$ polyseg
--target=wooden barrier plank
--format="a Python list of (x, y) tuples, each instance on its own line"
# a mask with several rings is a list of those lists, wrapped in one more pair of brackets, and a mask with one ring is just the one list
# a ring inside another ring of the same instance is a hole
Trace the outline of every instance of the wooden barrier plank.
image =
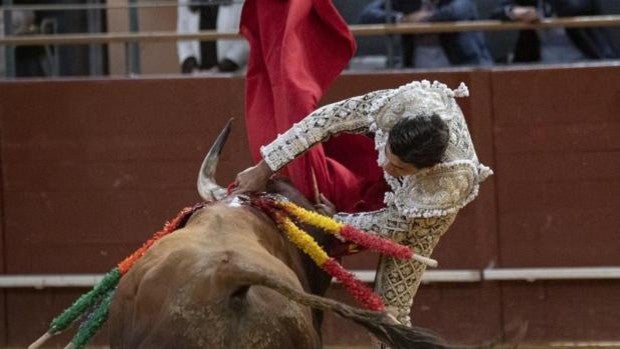
[(577, 69), (568, 65), (563, 68), (544, 68), (532, 69), (528, 66), (506, 70), (496, 69), (493, 73), (493, 106), (496, 127), (503, 128), (528, 125), (537, 127), (555, 125), (613, 124), (618, 122), (617, 114), (620, 109), (620, 100), (617, 96), (620, 83), (620, 66), (585, 67)]
[[(501, 201), (500, 213), (525, 212), (534, 212), (548, 208), (590, 209), (620, 207), (620, 196), (618, 190), (620, 183), (620, 177), (613, 180), (588, 179), (580, 181), (562, 181), (560, 176), (557, 181), (537, 181), (523, 182), (500, 180), (499, 195), (506, 198)], [(612, 225), (607, 233), (611, 233)], [(529, 204), (524, 205), (525, 201)]]
[[(620, 180), (617, 175), (620, 144), (616, 138), (620, 128), (617, 118), (620, 103), (617, 98), (620, 79), (618, 67), (576, 68), (494, 71), (492, 75), (495, 142), (500, 266), (505, 267), (533, 267), (602, 266), (618, 264), (617, 213), (620, 208)], [(502, 283), (505, 324), (519, 320), (530, 323), (525, 341), (574, 340), (618, 340), (617, 332), (612, 329), (619, 319), (609, 311), (619, 301), (608, 291), (618, 286), (617, 281), (595, 282)]]
[(416, 297), (413, 308), (413, 320), (415, 324), (432, 329), (445, 337), (453, 343), (478, 344), (497, 337), (502, 331), (500, 287), (497, 283), (484, 283), (482, 284), (433, 284), (423, 286)]
[(154, 192), (175, 191), (195, 189), (198, 171), (202, 158), (197, 154), (194, 159), (140, 159), (119, 161), (93, 162), (42, 162), (14, 163), (7, 170), (7, 176), (9, 180), (7, 184), (7, 195), (11, 195), (16, 192), (24, 193), (91, 192), (101, 191), (120, 192)]
[[(412, 320), (415, 325), (427, 328), (440, 335), (453, 344), (467, 344), (476, 345), (498, 337), (502, 332), (502, 325), (499, 286), (496, 282), (482, 284), (432, 284), (421, 287), (415, 300), (412, 313)], [(370, 336), (360, 327), (331, 314), (326, 314), (323, 330), (325, 341), (331, 345), (352, 346), (368, 346), (370, 342)], [(346, 302), (351, 303), (350, 297), (339, 285), (330, 289), (327, 296)]]
[[(10, 319), (8, 331), (8, 340), (11, 347), (24, 348), (42, 335), (47, 330), (51, 320), (71, 304), (82, 294), (89, 289), (70, 289), (56, 288), (43, 291), (32, 289), (7, 290), (7, 315)], [(71, 339), (76, 330), (68, 330), (46, 342), (46, 347), (53, 348), (63, 348)], [(93, 339), (91, 343), (100, 345), (109, 344), (107, 326), (104, 325), (100, 331)], [(31, 309), (34, 311), (24, 311), (24, 309)]]
[(165, 221), (175, 216), (180, 209), (197, 201), (195, 190), (176, 191), (166, 190), (156, 193), (152, 191), (121, 191), (114, 193), (107, 191), (19, 193), (11, 197), (11, 207), (7, 211), (7, 247), (7, 273), (80, 273), (105, 272), (136, 249), (154, 233), (163, 227)]
[[(11, 105), (20, 105), (18, 110), (5, 109), (5, 126), (7, 141), (17, 141), (24, 143), (43, 140), (47, 137), (64, 141), (73, 141), (93, 137), (134, 137), (138, 135), (151, 136), (186, 137), (202, 134), (205, 143), (209, 143), (212, 136), (219, 132), (219, 125), (214, 125), (218, 121), (225, 121), (230, 117), (237, 117), (236, 129), (243, 129), (243, 80), (239, 78), (188, 78), (135, 80), (107, 79), (90, 82), (77, 80), (67, 81), (18, 82), (3, 86), (3, 99), (11, 101)], [(23, 115), (20, 123), (10, 117), (17, 113)], [(31, 103), (34, 98), (38, 103)]]
[(614, 342), (620, 339), (617, 329), (620, 318), (620, 293), (616, 291), (620, 286), (620, 281), (590, 281), (586, 282), (572, 281), (538, 282), (534, 284), (524, 282), (507, 284), (503, 286), (504, 300), (504, 317), (506, 323), (515, 323), (522, 322), (527, 323), (528, 329), (522, 342), (546, 342), (550, 341), (575, 342)]
[[(554, 154), (560, 156), (567, 152), (574, 152), (597, 153), (604, 152), (610, 149), (620, 149), (620, 140), (617, 136), (620, 132), (620, 121), (598, 121), (585, 118), (582, 122), (568, 123), (542, 124), (524, 123), (517, 125), (495, 127), (497, 151), (501, 157), (517, 154), (528, 154), (537, 153), (541, 150), (548, 154)], [(598, 117), (610, 117), (613, 112), (604, 112), (593, 115), (594, 120)]]
[(6, 301), (6, 291), (1, 289), (0, 294), (0, 309), (3, 309), (0, 313), (0, 346), (6, 346), (8, 343), (8, 335), (7, 331), (8, 327), (8, 311)]
[[(1, 171), (5, 166), (4, 163), (4, 150), (2, 146), (2, 142), (5, 132), (2, 123), (0, 123), (0, 275), (5, 273), (5, 266), (6, 252), (4, 240), (5, 240), (4, 231), (4, 214), (5, 210), (4, 203), (4, 194), (5, 190), (4, 175), (4, 171)], [(7, 335), (6, 331), (7, 327), (7, 312), (5, 300), (6, 294), (4, 290), (0, 290), (0, 347), (7, 345)], [(2, 108), (0, 105), (0, 116), (2, 113)]]
[(499, 228), (502, 233), (500, 251), (502, 267), (543, 267), (598, 266), (617, 266), (619, 262), (618, 251), (620, 247), (620, 243), (614, 233), (617, 233), (617, 207), (583, 208), (567, 208), (547, 207), (536, 210), (510, 212), (502, 214)]
[[(112, 129), (108, 135), (95, 135), (97, 126), (106, 127), (102, 124), (88, 121), (92, 126), (75, 132), (63, 135), (52, 129), (31, 129), (33, 133), (40, 132), (23, 138), (16, 136), (4, 163), (13, 164), (25, 163), (25, 158), (29, 162), (51, 163), (56, 162), (61, 162), (69, 156), (78, 161), (87, 163), (100, 162), (105, 163), (134, 161), (145, 156), (154, 161), (189, 161), (202, 156), (210, 145), (210, 136), (224, 120), (217, 119), (212, 128), (205, 129), (203, 125), (196, 125), (199, 130), (189, 130), (181, 136), (172, 136), (163, 130), (159, 133), (148, 133), (140, 131), (126, 132), (122, 134), (115, 133)], [(235, 122), (231, 136), (235, 138), (241, 138), (245, 136), (242, 122)], [(237, 150), (242, 150), (235, 142), (231, 142), (230, 148)], [(230, 156), (228, 146), (221, 156)], [(146, 124), (150, 120), (142, 120)]]
[(573, 152), (569, 151), (563, 152), (557, 152), (540, 154), (534, 153), (502, 154), (501, 158), (506, 161), (501, 161), (495, 169), (500, 173), (509, 173), (510, 177), (497, 179), (508, 185), (534, 183), (573, 183), (576, 187), (582, 181), (597, 181), (610, 182), (616, 180), (620, 171), (620, 151), (590, 152)]
[[(5, 241), (5, 182), (3, 169), (6, 168), (5, 161), (6, 153), (3, 146), (3, 141), (6, 136), (6, 129), (2, 122), (0, 124), (0, 274), (4, 274), (6, 269), (6, 258), (7, 253)], [(0, 348), (8, 344), (8, 335), (7, 331), (9, 318), (7, 313), (6, 294), (6, 290), (0, 290)], [(4, 112), (3, 103), (0, 103), (0, 121)]]
[(605, 262), (618, 263), (608, 257), (611, 251), (620, 247), (616, 241), (616, 220), (610, 219), (609, 213), (620, 209), (620, 181), (617, 177), (619, 146), (616, 135), (620, 128), (616, 118), (620, 103), (617, 98), (620, 76), (618, 67), (571, 69), (550, 69), (495, 71), (492, 76), (497, 168), (500, 252), (503, 266), (553, 265), (590, 263), (605, 255)]
[[(183, 207), (199, 201), (195, 188), (198, 168), (211, 142), (228, 116), (241, 116), (243, 112), (243, 80), (226, 78), (204, 79), (170, 79), (74, 81), (17, 82), (0, 86), (0, 93), (11, 105), (3, 104), (2, 124), (5, 130), (2, 148), (7, 160), (4, 164), (7, 185), (5, 218), (7, 226), (7, 268), (11, 273), (52, 272), (104, 272), (138, 246)], [(242, 117), (238, 118), (229, 144), (223, 154), (218, 178), (227, 184), (235, 173), (249, 164)], [(33, 250), (39, 254), (29, 263), (19, 262), (28, 259)], [(89, 260), (83, 263), (62, 262), (67, 261)]]

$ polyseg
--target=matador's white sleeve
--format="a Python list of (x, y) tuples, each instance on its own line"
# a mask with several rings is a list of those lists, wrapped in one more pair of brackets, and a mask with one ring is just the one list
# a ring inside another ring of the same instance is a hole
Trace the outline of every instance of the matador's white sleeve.
[(369, 131), (370, 122), (369, 115), (372, 101), (379, 95), (387, 91), (376, 91), (364, 95), (351, 98), (324, 106), (311, 113), (283, 134), (279, 135), (273, 142), (265, 146), (261, 147), (260, 151), (265, 161), (272, 170), (276, 171), (283, 167), (298, 156), (316, 144), (325, 140), (331, 136), (342, 132), (351, 133), (361, 133)]
[(381, 226), (380, 222), (384, 221), (388, 213), (386, 208), (380, 210), (367, 212), (355, 213), (339, 213), (335, 214), (333, 218), (342, 223), (350, 225), (362, 230), (369, 232), (382, 236), (386, 235), (381, 231)]
[(408, 217), (399, 213), (396, 207), (392, 206), (387, 207), (376, 211), (356, 213), (337, 213), (334, 218), (343, 223), (351, 225), (367, 232), (373, 233), (384, 238), (399, 239), (400, 235), (404, 236), (410, 233), (416, 218)]

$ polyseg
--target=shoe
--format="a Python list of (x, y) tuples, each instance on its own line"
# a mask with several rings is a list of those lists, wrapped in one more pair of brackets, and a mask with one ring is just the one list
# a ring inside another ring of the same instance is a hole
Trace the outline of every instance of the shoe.
[(226, 58), (224, 59), (218, 63), (218, 70), (221, 72), (232, 72), (236, 71), (240, 68), (238, 64), (233, 61), (229, 59)]

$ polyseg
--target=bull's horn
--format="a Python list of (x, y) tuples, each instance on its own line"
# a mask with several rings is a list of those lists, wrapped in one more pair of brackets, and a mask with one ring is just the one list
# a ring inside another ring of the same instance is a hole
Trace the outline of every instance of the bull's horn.
[(197, 184), (198, 192), (201, 197), (202, 198), (207, 201), (219, 200), (226, 196), (226, 189), (217, 184), (214, 178), (220, 154), (231, 130), (232, 117), (220, 133), (207, 154), (201, 166), (199, 173)]

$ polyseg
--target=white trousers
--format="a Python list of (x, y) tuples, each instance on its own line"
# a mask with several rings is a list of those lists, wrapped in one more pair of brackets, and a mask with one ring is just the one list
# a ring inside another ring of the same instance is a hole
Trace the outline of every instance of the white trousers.
[[(200, 11), (194, 12), (190, 11), (188, 4), (191, 0), (179, 0), (179, 5), (177, 9), (177, 33), (181, 34), (190, 33), (196, 33), (199, 31), (200, 21)], [(185, 41), (177, 41), (177, 53), (180, 65), (189, 57), (195, 57), (200, 64), (202, 58), (200, 50), (200, 44), (198, 40), (189, 40)]]
[[(242, 39), (243, 40), (217, 40), (217, 52), (218, 62), (224, 59), (228, 59), (243, 67), (247, 62), (249, 51), (249, 46), (246, 40)], [(216, 27), (218, 32), (238, 32), (239, 28), (243, 3), (232, 3), (228, 5), (219, 5)]]

